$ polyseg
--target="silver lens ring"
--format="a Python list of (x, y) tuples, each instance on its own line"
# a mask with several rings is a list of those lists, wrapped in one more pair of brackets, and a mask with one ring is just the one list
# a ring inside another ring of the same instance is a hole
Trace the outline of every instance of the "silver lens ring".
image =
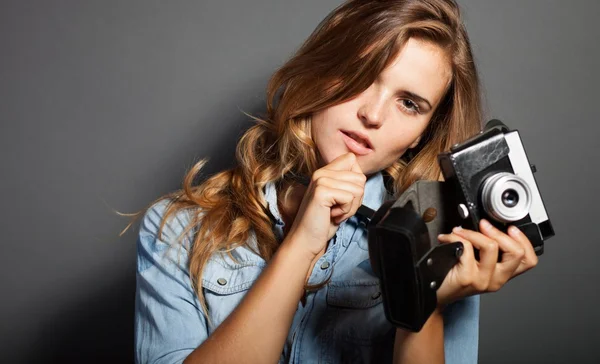
[(484, 183), (481, 196), (484, 210), (492, 217), (501, 222), (508, 223), (516, 221), (521, 219), (528, 215), (531, 206), (532, 194), (527, 182), (522, 178), (514, 174), (507, 172), (501, 172), (487, 178)]

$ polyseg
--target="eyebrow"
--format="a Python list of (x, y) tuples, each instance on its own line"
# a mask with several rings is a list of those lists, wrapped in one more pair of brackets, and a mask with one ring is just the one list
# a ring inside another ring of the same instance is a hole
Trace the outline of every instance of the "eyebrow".
[(425, 103), (429, 108), (430, 109), (432, 108), (431, 103), (426, 99), (412, 92), (404, 90), (399, 93), (402, 94), (414, 99), (418, 102)]

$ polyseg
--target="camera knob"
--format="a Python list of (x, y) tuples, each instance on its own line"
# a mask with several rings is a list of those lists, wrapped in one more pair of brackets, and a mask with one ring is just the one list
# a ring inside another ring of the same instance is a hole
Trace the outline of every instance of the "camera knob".
[(469, 211), (467, 207), (463, 204), (462, 203), (458, 205), (458, 212), (460, 216), (462, 219), (466, 219), (469, 215)]

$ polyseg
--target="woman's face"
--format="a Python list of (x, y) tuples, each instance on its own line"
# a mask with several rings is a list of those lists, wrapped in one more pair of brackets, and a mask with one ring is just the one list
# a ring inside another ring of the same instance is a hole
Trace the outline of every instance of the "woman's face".
[(321, 155), (321, 166), (328, 164), (340, 155), (350, 152), (355, 154), (361, 168), (365, 174), (369, 175), (384, 169), (400, 158), (407, 149), (415, 147), (428, 124), (435, 109), (447, 90), (451, 76), (451, 66), (448, 58), (440, 47), (432, 43), (416, 39), (411, 37), (393, 62), (385, 69), (368, 89), (350, 100), (315, 113), (312, 118), (312, 136)]

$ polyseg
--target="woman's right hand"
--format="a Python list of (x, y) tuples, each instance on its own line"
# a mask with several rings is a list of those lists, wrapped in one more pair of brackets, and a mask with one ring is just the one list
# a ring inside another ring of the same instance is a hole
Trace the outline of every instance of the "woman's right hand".
[(361, 205), (366, 181), (366, 177), (359, 166), (356, 156), (352, 152), (340, 156), (327, 165), (315, 171), (307, 188), (287, 237), (296, 244), (296, 248), (304, 250), (310, 258), (314, 258), (326, 249), (327, 243), (335, 234), (340, 224), (349, 217), (353, 216)]

